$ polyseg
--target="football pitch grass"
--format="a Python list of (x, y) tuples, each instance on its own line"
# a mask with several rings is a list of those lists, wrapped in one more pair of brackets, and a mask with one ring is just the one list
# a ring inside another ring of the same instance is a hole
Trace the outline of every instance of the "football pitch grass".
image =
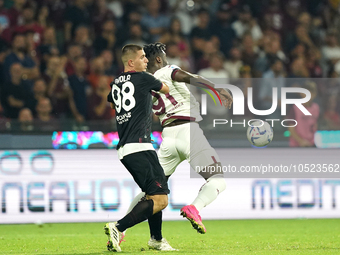
[[(171, 245), (180, 250), (176, 252), (164, 252), (168, 254), (340, 254), (340, 219), (299, 219), (294, 220), (228, 220), (204, 221), (207, 231), (203, 236), (192, 229), (189, 221), (168, 221), (163, 223), (163, 233)], [(106, 244), (107, 238), (103, 230), (104, 223), (67, 223), (63, 224), (49, 224), (37, 225), (33, 224), (13, 225), (0, 225), (0, 254), (109, 254), (113, 253), (106, 250)], [(121, 246), (123, 253), (136, 254), (156, 254), (161, 252), (148, 249), (147, 244), (149, 237), (148, 223), (144, 222), (128, 230), (125, 239)]]

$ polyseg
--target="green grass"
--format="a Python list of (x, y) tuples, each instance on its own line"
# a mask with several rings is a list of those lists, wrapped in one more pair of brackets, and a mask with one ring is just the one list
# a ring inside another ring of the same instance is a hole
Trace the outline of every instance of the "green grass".
[[(208, 221), (204, 222), (208, 232), (204, 235), (199, 234), (191, 228), (190, 222), (184, 221), (171, 221), (163, 223), (163, 234), (172, 246), (180, 250), (179, 252), (168, 252), (172, 254), (290, 254), (340, 254), (340, 219), (317, 219), (315, 220), (246, 220)], [(0, 225), (0, 254), (112, 254), (105, 249), (107, 239), (103, 231), (104, 223), (72, 223), (67, 224), (44, 224), (40, 226), (31, 224), (21, 225)], [(127, 231), (126, 241), (121, 246), (123, 252), (133, 254), (158, 254), (161, 252), (149, 250), (147, 246), (149, 235), (148, 225), (144, 222)], [(142, 247), (146, 251), (141, 251)]]

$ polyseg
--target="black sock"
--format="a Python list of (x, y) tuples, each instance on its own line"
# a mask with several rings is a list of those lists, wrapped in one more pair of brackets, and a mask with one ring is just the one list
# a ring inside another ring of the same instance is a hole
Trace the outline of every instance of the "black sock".
[(147, 219), (152, 216), (153, 212), (153, 208), (154, 202), (150, 199), (151, 200), (142, 201), (137, 204), (132, 210), (132, 211), (123, 218), (117, 222), (117, 229), (121, 232), (125, 231), (126, 229), (131, 227)]
[(159, 212), (155, 214), (148, 218), (148, 221), (150, 230), (150, 234), (151, 238), (152, 238), (158, 241), (162, 240), (162, 211), (159, 211)]

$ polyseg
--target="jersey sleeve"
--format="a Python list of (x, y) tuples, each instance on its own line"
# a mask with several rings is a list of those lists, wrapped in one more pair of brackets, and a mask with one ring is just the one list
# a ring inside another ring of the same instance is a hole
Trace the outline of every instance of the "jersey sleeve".
[(175, 80), (175, 75), (180, 69), (181, 68), (175, 65), (171, 65), (170, 67), (171, 73), (170, 71), (170, 76), (171, 80)]
[(111, 88), (109, 94), (107, 96), (107, 101), (111, 103), (114, 103), (112, 95), (112, 84), (111, 82), (110, 87)]
[(144, 78), (146, 83), (146, 87), (148, 91), (154, 90), (155, 91), (159, 91), (161, 90), (163, 85), (161, 81), (157, 79), (152, 75), (148, 73), (144, 72)]
[(111, 90), (107, 97), (107, 101), (111, 103), (115, 103), (113, 101)]
[(154, 74), (155, 77), (162, 80), (165, 80), (170, 83), (175, 80), (175, 75), (179, 69), (181, 68), (175, 65), (168, 65), (156, 71)]

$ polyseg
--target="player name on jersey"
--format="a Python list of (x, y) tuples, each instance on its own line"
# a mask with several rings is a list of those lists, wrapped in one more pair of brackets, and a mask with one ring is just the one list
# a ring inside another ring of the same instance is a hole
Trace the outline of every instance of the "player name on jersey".
[(130, 80), (131, 76), (130, 74), (126, 75), (123, 75), (116, 78), (114, 82), (116, 84), (125, 82)]

